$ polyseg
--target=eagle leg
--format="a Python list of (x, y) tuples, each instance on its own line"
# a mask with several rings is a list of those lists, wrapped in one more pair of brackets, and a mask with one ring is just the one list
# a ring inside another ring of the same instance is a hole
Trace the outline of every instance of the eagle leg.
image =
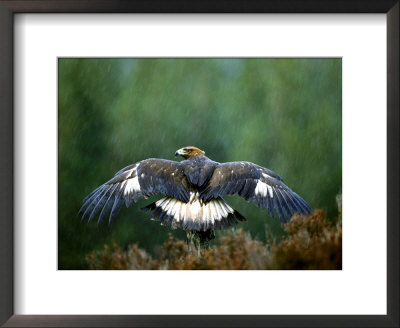
[(187, 231), (187, 242), (189, 247), (189, 251), (193, 250), (192, 249), (192, 245), (197, 252), (198, 257), (200, 257), (200, 252), (201, 250), (205, 250), (210, 248), (209, 242), (216, 237), (215, 236), (214, 230), (209, 229), (211, 230), (202, 231), (190, 230)]

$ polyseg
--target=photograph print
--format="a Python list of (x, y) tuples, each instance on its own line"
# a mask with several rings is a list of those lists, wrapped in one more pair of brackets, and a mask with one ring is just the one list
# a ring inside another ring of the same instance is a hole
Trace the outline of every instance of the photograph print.
[(58, 270), (342, 270), (342, 58), (58, 58)]

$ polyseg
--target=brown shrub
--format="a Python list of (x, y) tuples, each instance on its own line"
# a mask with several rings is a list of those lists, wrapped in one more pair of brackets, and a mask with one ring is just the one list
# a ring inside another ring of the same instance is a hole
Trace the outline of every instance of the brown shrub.
[(85, 256), (90, 269), (97, 270), (104, 270), (108, 269), (113, 270), (142, 269), (155, 269), (153, 259), (145, 251), (141, 249), (135, 244), (130, 245), (126, 251), (122, 250), (113, 240), (111, 246), (105, 245), (103, 251), (94, 251)]
[(322, 210), (317, 210), (308, 217), (304, 219), (298, 216), (292, 217), (291, 222), (284, 224), (284, 230), (288, 233), (288, 237), (284, 239), (278, 244), (273, 244), (271, 248), (273, 255), (273, 265), (274, 269), (325, 269), (329, 270), (342, 268), (342, 230), (340, 224), (334, 224), (326, 219)]
[(91, 269), (148, 269), (191, 270), (211, 270), (215, 269), (224, 270), (295, 269), (341, 269), (342, 264), (342, 233), (340, 221), (333, 223), (327, 220), (322, 210), (317, 210), (306, 219), (295, 215), (289, 223), (284, 224), (284, 229), (288, 235), (278, 242), (270, 242), (270, 246), (259, 241), (252, 239), (249, 233), (245, 232), (241, 229), (226, 232), (216, 240), (215, 245), (210, 249), (202, 250), (200, 258), (196, 252), (190, 251), (187, 243), (181, 240), (175, 240), (170, 234), (166, 243), (162, 244), (158, 258), (153, 258), (145, 251), (139, 248), (134, 244), (130, 245), (127, 250), (122, 250), (114, 241), (111, 246), (105, 245), (103, 251), (94, 251), (87, 255), (86, 259)]
[(205, 262), (205, 267), (201, 269), (241, 270), (246, 269), (248, 270), (263, 269), (268, 269), (269, 256), (266, 245), (259, 241), (252, 239), (249, 233), (244, 232), (242, 229), (238, 229), (223, 236), (217, 240), (216, 246), (212, 249), (204, 251), (202, 257)]
[(221, 269), (226, 270), (233, 269), (237, 270), (246, 269), (264, 269), (268, 267), (267, 263), (269, 259), (266, 247), (263, 243), (251, 239), (250, 233), (245, 233), (241, 228), (236, 231), (228, 233), (218, 240), (214, 248), (201, 251), (201, 256), (197, 257), (197, 252), (190, 251), (186, 242), (180, 240), (176, 240), (170, 235), (166, 243), (162, 245), (159, 258), (154, 259), (142, 249), (138, 248), (136, 244), (130, 245), (126, 251), (122, 250), (114, 241), (111, 246), (105, 245), (103, 251), (95, 251), (88, 254), (86, 258), (90, 269), (112, 269), (116, 270), (125, 269), (159, 269), (182, 270), (192, 270)]

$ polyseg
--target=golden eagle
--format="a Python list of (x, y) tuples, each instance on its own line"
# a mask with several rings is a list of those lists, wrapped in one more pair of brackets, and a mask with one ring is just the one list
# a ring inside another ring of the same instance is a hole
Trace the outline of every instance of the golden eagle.
[(301, 197), (284, 184), (280, 176), (268, 169), (249, 162), (236, 162), (218, 163), (205, 156), (205, 152), (196, 147), (183, 147), (174, 153), (181, 156), (186, 160), (179, 162), (162, 159), (147, 159), (128, 166), (117, 172), (113, 178), (96, 189), (85, 198), (78, 215), (91, 221), (101, 209), (98, 219), (98, 223), (109, 213), (109, 223), (115, 217), (124, 203), (128, 206), (142, 197), (146, 198), (154, 194), (160, 193), (166, 196), (141, 209), (151, 211), (152, 219), (160, 221), (164, 225), (198, 233), (205, 240), (212, 238), (215, 230), (227, 228), (247, 219), (224, 201), (222, 197), (227, 194), (237, 194), (247, 200), (251, 200), (262, 209), (268, 209), (269, 215), (273, 218), (275, 209), (281, 220), (285, 221), (295, 213), (307, 215), (311, 213), (311, 208)]

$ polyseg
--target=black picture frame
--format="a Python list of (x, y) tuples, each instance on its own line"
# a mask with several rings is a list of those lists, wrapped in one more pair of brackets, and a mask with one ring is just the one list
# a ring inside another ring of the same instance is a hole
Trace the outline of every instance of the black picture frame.
[[(399, 144), (399, 0), (274, 0), (270, 1), (250, 0), (211, 0), (195, 1), (175, 0), (171, 1), (161, 0), (94, 0), (88, 1), (60, 0), (24, 1), (0, 1), (0, 189), (0, 323), (5, 327), (116, 327), (168, 326), (183, 327), (211, 326), (284, 327), (399, 327)], [(140, 315), (14, 315), (13, 304), (13, 274), (13, 183), (14, 179), (13, 108), (13, 16), (17, 13), (385, 13), (387, 17), (387, 243), (387, 315), (305, 315), (283, 316), (279, 315), (235, 316), (214, 315), (210, 316), (194, 315), (169, 316), (163, 315), (152, 316)]]

